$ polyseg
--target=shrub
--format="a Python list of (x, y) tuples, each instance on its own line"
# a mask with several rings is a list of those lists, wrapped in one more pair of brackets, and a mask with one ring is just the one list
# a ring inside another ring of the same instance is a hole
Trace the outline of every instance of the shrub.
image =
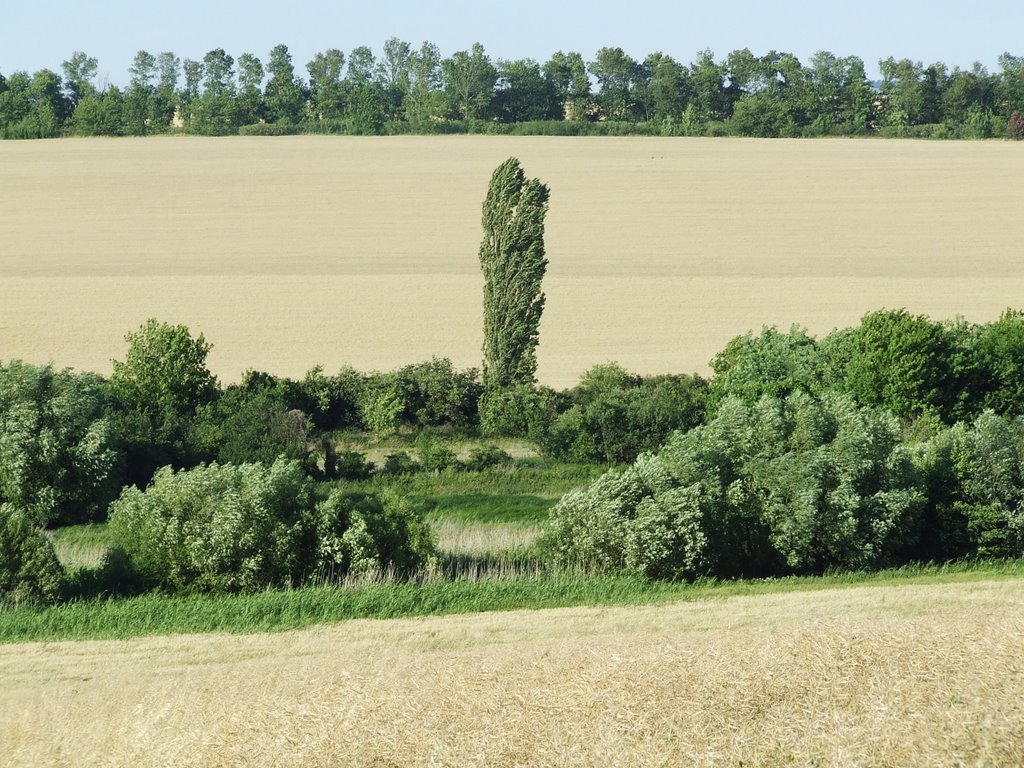
[(32, 515), (10, 504), (2, 503), (0, 507), (0, 605), (23, 602), (52, 602), (59, 597), (64, 582), (64, 571), (55, 554), (52, 544), (35, 523)]
[(405, 403), (401, 395), (394, 383), (378, 377), (367, 389), (363, 394), (360, 403), (361, 420), (367, 429), (378, 436), (387, 436), (397, 431), (401, 423), (401, 417), (405, 409)]
[(921, 497), (909, 456), (899, 442), (898, 423), (886, 413), (858, 407), (847, 397), (828, 396), (819, 400), (799, 391), (782, 400), (764, 397), (752, 406), (728, 397), (710, 422), (687, 432), (677, 432), (657, 456), (643, 455), (627, 470), (610, 472), (588, 488), (568, 494), (554, 507), (544, 545), (554, 562), (635, 571), (651, 577), (760, 576), (788, 573), (817, 573), (829, 568), (870, 568), (896, 563), (907, 541), (918, 531)]
[(402, 451), (386, 455), (384, 464), (379, 473), (385, 475), (395, 475), (415, 473), (421, 470), (420, 464), (413, 459), (408, 452)]
[(280, 123), (257, 123), (253, 124), (243, 125), (238, 128), (238, 134), (242, 136), (285, 136), (298, 134), (299, 130), (297, 126)]
[(659, 376), (646, 379), (628, 373), (615, 363), (596, 366), (582, 376), (579, 385), (568, 394), (574, 406), (557, 416), (541, 440), (545, 452), (560, 459), (581, 462), (623, 463), (633, 461), (641, 452), (658, 449), (674, 430), (692, 428), (703, 421), (706, 408), (706, 383), (697, 376)]
[(975, 388), (975, 397), (980, 396), (982, 406), (1003, 415), (1024, 414), (1024, 313), (1007, 309), (998, 321), (978, 327), (975, 331), (977, 364), (981, 374), (981, 380)]
[(322, 577), (329, 578), (348, 573), (359, 575), (390, 573), (400, 577), (412, 575), (430, 563), (435, 554), (435, 544), (430, 530), (422, 516), (403, 500), (393, 494), (355, 499), (336, 489), (326, 500), (317, 506), (318, 559)]
[(396, 371), (370, 376), (361, 395), (360, 408), (363, 422), (368, 429), (378, 435), (386, 435), (397, 431), (403, 424), (418, 428), (446, 426), (462, 429), (474, 426), (477, 422), (477, 405), (482, 389), (476, 369), (457, 371), (448, 359), (434, 358), (427, 362), (406, 366)]
[(291, 409), (280, 388), (255, 388), (240, 386), (231, 386), (215, 402), (198, 408), (195, 422), (190, 429), (190, 441), (202, 458), (235, 464), (255, 462), (270, 464), (281, 456), (305, 462), (309, 453), (311, 434), (311, 425), (305, 413), (297, 409)]
[(512, 455), (495, 445), (484, 445), (472, 449), (468, 457), (463, 463), (466, 470), (480, 472), (493, 467), (508, 466), (513, 462)]
[(729, 396), (737, 397), (749, 404), (753, 404), (763, 396), (784, 397), (794, 391), (820, 392), (822, 388), (822, 364), (816, 341), (804, 329), (794, 326), (786, 334), (781, 333), (775, 328), (764, 327), (757, 337), (751, 333), (733, 338), (711, 362), (714, 376), (710, 384), (711, 402), (716, 403)]
[(1018, 419), (1011, 421), (988, 411), (979, 416), (969, 427), (961, 423), (952, 429), (952, 460), (959, 486), (954, 508), (965, 517), (971, 543), (980, 556), (1017, 557), (1024, 555), (1024, 421)]
[(362, 426), (359, 403), (368, 378), (351, 367), (343, 368), (333, 376), (324, 375), (321, 367), (317, 366), (307, 372), (303, 380), (294, 385), (296, 397), (290, 400), (292, 408), (300, 408), (309, 413), (316, 427), (322, 430), (349, 429)]
[(207, 591), (248, 592), (300, 583), (316, 569), (313, 554), (316, 534), (312, 527), (313, 487), (298, 462), (280, 459), (268, 467), (261, 464), (223, 465), (213, 464), (175, 473), (169, 466), (158, 470), (145, 492), (129, 486), (111, 507), (110, 528), (114, 542), (130, 557), (133, 568), (150, 584), (172, 590), (196, 588)]
[(354, 451), (344, 451), (337, 454), (335, 458), (335, 465), (334, 476), (339, 479), (350, 480), (367, 480), (373, 475), (373, 463), (367, 460), (364, 454)]
[(485, 392), (479, 400), (479, 419), (481, 432), (487, 436), (527, 437), (536, 440), (546, 433), (555, 417), (556, 409), (555, 403), (556, 397), (552, 391), (526, 384), (522, 384), (503, 389), (496, 389)]
[(425, 431), (418, 436), (416, 443), (416, 449), (420, 464), (423, 470), (431, 472), (438, 472), (457, 466), (456, 455), (454, 451), (431, 434)]
[(405, 403), (404, 420), (419, 427), (452, 426), (458, 428), (466, 428), (476, 425), (477, 419), (478, 401), (482, 392), (482, 388), (476, 368), (458, 372), (448, 359), (435, 357), (429, 361), (404, 367), (397, 374), (405, 391)]
[(858, 329), (833, 334), (822, 341), (823, 353), (832, 366), (825, 376), (862, 405), (888, 408), (900, 417), (910, 418), (934, 410), (947, 424), (951, 421), (958, 405), (958, 393), (962, 391), (960, 372), (955, 369), (957, 337), (941, 324), (931, 322), (927, 317), (910, 315), (906, 310), (882, 310), (864, 315)]
[(34, 366), (15, 361), (0, 367), (0, 503), (9, 502), (30, 515), (37, 524), (47, 526), (89, 522), (100, 519), (119, 488), (122, 457), (116, 447), (108, 421), (103, 416), (104, 399), (100, 380), (93, 375), (54, 371), (51, 366)]
[(1008, 120), (1006, 128), (1006, 132), (1007, 138), (1014, 140), (1024, 140), (1024, 114), (1018, 111), (1014, 111)]

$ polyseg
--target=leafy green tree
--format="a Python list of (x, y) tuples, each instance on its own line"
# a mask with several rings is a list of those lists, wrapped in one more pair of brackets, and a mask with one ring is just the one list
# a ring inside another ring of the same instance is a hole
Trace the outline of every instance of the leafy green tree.
[(715, 375), (711, 381), (710, 391), (713, 405), (732, 395), (751, 405), (765, 395), (780, 398), (796, 391), (819, 393), (823, 388), (823, 363), (815, 340), (802, 328), (794, 325), (785, 335), (774, 328), (765, 327), (757, 337), (751, 333), (733, 338), (711, 362), (711, 367)]
[(480, 120), (487, 116), (493, 99), (498, 72), (480, 43), (475, 43), (469, 51), (459, 51), (441, 62), (441, 67), (444, 85), (454, 111), (460, 117), (468, 121)]
[(62, 69), (64, 76), (66, 95), (72, 112), (84, 96), (96, 90), (93, 82), (98, 70), (98, 60), (80, 51), (75, 51), (70, 58), (62, 63)]
[(1024, 437), (1024, 423), (1019, 418), (1011, 421), (986, 410), (969, 427), (961, 422), (952, 429), (952, 459), (959, 485), (959, 495), (953, 506), (967, 519), (967, 530), (976, 554), (988, 557), (1020, 557), (1024, 552)]
[(536, 350), (539, 338), (539, 324), (544, 305), (541, 283), (547, 266), (544, 244), (544, 221), (548, 208), (549, 188), (536, 179), (528, 180), (517, 158), (509, 158), (494, 171), (483, 206), (482, 222), (484, 234), (479, 253), (484, 278), (483, 315), (484, 319), (483, 382), (486, 390), (497, 391), (517, 385), (533, 383), (537, 365)]
[[(979, 63), (970, 71), (964, 71), (956, 68), (949, 74), (942, 90), (941, 101), (941, 112), (943, 121), (959, 126), (968, 125), (973, 113), (987, 111), (990, 115), (995, 99), (995, 82)], [(990, 138), (992, 125), (990, 119), (985, 121), (984, 130), (989, 135), (974, 135), (970, 138)]]
[(826, 377), (862, 404), (887, 408), (900, 417), (909, 418), (931, 411), (947, 422), (952, 421), (957, 403), (957, 394), (961, 389), (958, 372), (954, 370), (955, 341), (947, 329), (923, 316), (915, 316), (904, 310), (881, 310), (863, 316), (859, 327), (851, 332), (833, 334), (822, 341), (823, 353), (831, 362)]
[(645, 82), (641, 98), (645, 114), (652, 118), (678, 118), (682, 116), (689, 98), (690, 88), (687, 69), (670, 56), (660, 52), (649, 54), (643, 63), (643, 68), (649, 75)]
[(996, 102), (999, 113), (1008, 116), (1015, 112), (1024, 113), (1024, 56), (1017, 56), (1005, 52), (998, 57), (998, 61), (1001, 71), (997, 78), (996, 89)]
[(77, 136), (115, 136), (121, 133), (123, 122), (123, 96), (117, 88), (110, 88), (102, 93), (91, 91), (84, 95), (78, 103), (70, 122), (71, 129)]
[(698, 55), (698, 59), (690, 66), (690, 81), (692, 88), (692, 94), (686, 113), (687, 121), (690, 133), (703, 133), (711, 121), (723, 119), (728, 113), (728, 106), (725, 93), (725, 67), (715, 61), (713, 51), (703, 50)]
[(154, 78), (156, 74), (157, 59), (146, 50), (139, 50), (135, 56), (130, 70), (131, 78), (128, 89), (124, 95), (122, 112), (124, 132), (133, 135), (144, 135), (149, 132), (153, 111), (151, 102), (154, 92)]
[(55, 601), (59, 597), (64, 581), (64, 571), (47, 536), (40, 530), (31, 515), (10, 504), (0, 502), (0, 607), (11, 604)]
[(348, 59), (348, 67), (345, 82), (345, 115), (348, 121), (347, 132), (362, 135), (377, 135), (383, 133), (389, 109), (383, 86), (376, 78), (377, 70), (376, 58), (369, 47), (361, 46), (351, 50)]
[(631, 119), (634, 115), (635, 97), (634, 92), (641, 75), (640, 65), (620, 48), (604, 47), (597, 51), (595, 58), (588, 66), (589, 74), (598, 81), (599, 88), (597, 101), (602, 111), (609, 119), (620, 120)]
[(577, 52), (564, 53), (558, 50), (543, 66), (544, 77), (552, 84), (561, 106), (560, 114), (566, 119), (581, 120), (587, 119), (591, 88), (590, 80), (587, 73), (586, 64), (581, 54)]
[(238, 103), (239, 121), (243, 124), (251, 124), (256, 123), (263, 117), (264, 107), (262, 88), (265, 72), (261, 61), (254, 54), (244, 53), (238, 57)]
[(116, 495), (120, 477), (121, 457), (115, 448), (110, 426), (103, 416), (104, 401), (101, 383), (96, 376), (55, 370), (50, 366), (35, 366), (15, 361), (0, 367), (0, 502), (8, 502), (29, 515), (35, 524), (49, 526), (91, 522), (101, 518), (108, 504)]
[[(239, 115), (234, 78), (234, 59), (222, 49), (218, 48), (210, 51), (205, 55), (200, 69), (203, 89), (202, 95), (191, 103), (191, 119), (188, 126), (194, 132), (206, 135), (227, 135), (236, 133), (239, 125)], [(186, 82), (194, 74), (190, 69), (191, 62), (186, 61)]]
[(941, 94), (945, 78), (945, 68), (941, 65), (932, 65), (926, 68), (919, 62), (913, 62), (907, 59), (899, 60), (889, 57), (878, 62), (882, 77), (881, 91), (883, 99), (882, 120), (884, 125), (898, 129), (911, 125), (937, 123), (941, 115)]
[(874, 96), (866, 76), (863, 61), (856, 57), (839, 58), (827, 51), (818, 51), (812, 57), (806, 73), (810, 102), (808, 106), (808, 122), (814, 135), (827, 135), (837, 132), (856, 135), (864, 134), (870, 130)]
[(300, 120), (303, 103), (302, 83), (295, 75), (290, 52), (286, 45), (280, 44), (271, 49), (267, 67), (268, 78), (265, 95), (267, 115), (269, 121), (293, 124)]
[(405, 113), (405, 99), (411, 87), (412, 58), (413, 54), (411, 44), (391, 36), (384, 44), (382, 57), (377, 64), (376, 78), (383, 90), (386, 107), (386, 115), (389, 120), (402, 120)]
[(348, 67), (346, 75), (347, 82), (353, 86), (361, 86), (369, 84), (374, 81), (377, 66), (375, 54), (368, 46), (358, 46), (351, 51), (348, 58)]
[(494, 111), (500, 121), (508, 123), (557, 119), (561, 117), (558, 95), (552, 83), (545, 78), (538, 63), (529, 58), (515, 61), (500, 61), (497, 68), (498, 74), (497, 89), (494, 100)]
[(41, 70), (30, 77), (26, 72), (15, 72), (7, 79), (5, 92), (0, 93), (0, 128), (4, 137), (17, 139), (46, 138), (58, 135), (65, 120), (67, 104), (61, 92), (61, 79), (50, 70)]
[(315, 119), (322, 120), (339, 118), (344, 112), (344, 93), (342, 73), (344, 68), (345, 56), (339, 49), (328, 49), (326, 52), (317, 53), (307, 65), (310, 78), (309, 82), (311, 106)]
[(439, 110), (438, 106), (442, 79), (441, 56), (438, 47), (429, 41), (424, 41), (419, 50), (410, 53), (409, 88), (405, 96), (407, 120), (414, 125), (422, 124), (427, 118), (435, 116)]
[(218, 393), (217, 381), (207, 368), (206, 357), (211, 347), (201, 335), (194, 340), (187, 327), (159, 322), (151, 318), (136, 331), (125, 336), (129, 347), (124, 361), (114, 361), (109, 385), (116, 428), (129, 453), (129, 478), (134, 482), (145, 483), (156, 467), (170, 463), (181, 465), (194, 461), (188, 435), (198, 407), (213, 401)]
[(178, 83), (181, 71), (181, 60), (171, 52), (163, 52), (157, 55), (156, 64), (157, 73), (155, 87), (151, 101), (151, 118), (156, 126), (165, 130), (170, 124), (174, 116), (178, 103)]

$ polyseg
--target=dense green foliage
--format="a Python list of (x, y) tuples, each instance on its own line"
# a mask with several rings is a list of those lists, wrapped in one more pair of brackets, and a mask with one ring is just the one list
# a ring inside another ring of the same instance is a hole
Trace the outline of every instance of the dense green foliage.
[(50, 366), (34, 366), (15, 361), (0, 367), (0, 503), (7, 502), (28, 514), (36, 524), (52, 526), (99, 519), (117, 493), (120, 479), (120, 455), (116, 449), (108, 421), (103, 416), (104, 401), (101, 381), (96, 375), (57, 371)]
[(829, 396), (819, 400), (800, 392), (781, 400), (765, 396), (752, 406), (728, 398), (708, 424), (675, 435), (657, 455), (645, 454), (628, 469), (611, 471), (588, 488), (568, 494), (553, 511), (548, 543), (556, 561), (640, 572), (652, 577), (753, 576), (821, 572), (827, 568), (856, 569), (885, 567), (896, 563), (918, 520), (923, 499), (914, 487), (911, 461), (899, 441), (899, 424), (889, 414), (857, 406), (847, 397)]
[(612, 470), (590, 486), (567, 494), (553, 510), (545, 544), (554, 562), (636, 572), (663, 578), (766, 576), (887, 567), (916, 560), (935, 561), (974, 556), (1021, 557), (1024, 553), (1024, 422), (985, 411), (970, 424), (959, 422), (950, 429), (933, 423), (930, 436), (904, 438), (899, 421), (888, 411), (856, 404), (848, 395), (826, 393), (819, 398), (799, 390), (781, 399), (765, 395), (752, 405), (729, 396), (706, 425), (675, 434), (657, 454), (645, 454), (625, 470)]
[(0, 503), (0, 609), (7, 604), (56, 600), (63, 586), (64, 572), (50, 542), (29, 514), (10, 504)]
[(547, 265), (544, 242), (544, 221), (548, 210), (549, 188), (536, 179), (528, 179), (517, 158), (509, 158), (493, 172), (482, 208), (483, 239), (478, 253), (484, 278), (483, 301), (483, 383), (487, 397), (514, 387), (534, 384), (537, 365), (536, 350), (539, 339), (539, 325), (545, 301), (541, 286)]
[(589, 62), (578, 52), (557, 51), (544, 64), (530, 59), (493, 61), (480, 43), (446, 57), (428, 40), (417, 49), (393, 37), (385, 42), (380, 57), (364, 45), (345, 53), (334, 48), (318, 53), (305, 65), (307, 80), (297, 73), (287, 46), (275, 45), (264, 62), (248, 51), (235, 58), (219, 47), (199, 59), (181, 59), (172, 52), (135, 54), (129, 85), (97, 88), (98, 60), (78, 51), (61, 65), (61, 75), (48, 69), (0, 75), (0, 138), (38, 138), (63, 135), (140, 135), (178, 130), (204, 135), (286, 135), (299, 132), (349, 134), (485, 132), (579, 135), (595, 134), (787, 136), (873, 135), (948, 138), (1024, 137), (1024, 57), (1004, 53), (998, 57), (1000, 72), (990, 73), (978, 63), (968, 70), (889, 57), (878, 62), (882, 80), (869, 82), (862, 59), (819, 50), (803, 63), (791, 53), (772, 51), (757, 57), (748, 49), (734, 50), (721, 60), (705, 49), (689, 66), (660, 51), (637, 60), (619, 47), (602, 47)]
[(578, 385), (568, 393), (571, 406), (556, 416), (541, 439), (545, 451), (554, 457), (577, 462), (625, 463), (633, 461), (641, 452), (656, 450), (674, 430), (693, 428), (704, 421), (708, 386), (699, 376), (665, 375), (646, 378), (632, 375), (616, 364), (597, 365), (582, 376)]
[(194, 463), (201, 458), (194, 453), (189, 434), (196, 420), (197, 409), (213, 401), (219, 392), (217, 382), (206, 366), (206, 357), (211, 347), (201, 335), (194, 340), (186, 326), (163, 323), (151, 318), (136, 331), (125, 336), (129, 346), (124, 361), (115, 360), (108, 388), (114, 429), (126, 452), (128, 479), (143, 485), (156, 468), (168, 464), (183, 466)]
[[(538, 525), (562, 493), (546, 543), (552, 561), (668, 578), (805, 573), (967, 557), (1017, 557), (1024, 549), (1024, 384), (1024, 314), (1009, 310), (993, 323), (937, 322), (900, 310), (879, 310), (818, 340), (798, 328), (737, 336), (712, 360), (713, 379), (676, 375), (638, 377), (611, 363), (592, 368), (573, 389), (558, 393), (526, 381), (485, 396), (480, 374), (438, 358), (382, 374), (313, 369), (299, 380), (250, 371), (237, 383), (222, 389), (204, 364), (209, 345), (183, 328), (150, 321), (128, 337), (129, 351), (110, 379), (14, 362), (0, 367), (0, 503), (5, 505), (3, 594), (22, 600), (126, 592), (148, 585), (166, 589), (253, 590), (382, 569), (414, 574), (430, 556), (424, 517)], [(103, 519), (122, 485), (122, 498), (111, 507), (122, 552), (63, 578), (38, 530)], [(488, 432), (523, 435), (515, 446), (544, 456), (515, 460), (501, 447), (480, 440)], [(595, 468), (621, 467), (595, 481)]]
[(280, 458), (272, 464), (212, 465), (176, 472), (167, 467), (160, 469), (145, 492), (129, 486), (111, 507), (110, 528), (115, 544), (128, 556), (134, 571), (144, 583), (173, 591), (192, 589), (223, 592), (252, 592), (267, 588), (291, 586), (352, 573), (395, 572), (408, 575), (424, 565), (432, 552), (432, 540), (421, 519), (397, 497), (353, 499), (337, 491), (318, 504), (312, 483), (298, 463)]

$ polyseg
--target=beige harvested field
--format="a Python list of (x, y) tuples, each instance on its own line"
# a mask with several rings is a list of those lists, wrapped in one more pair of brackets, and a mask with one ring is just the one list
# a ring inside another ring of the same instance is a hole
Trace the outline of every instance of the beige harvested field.
[(552, 610), (381, 622), (359, 621), (276, 635), (151, 638), (128, 641), (0, 645), (0, 765), (13, 766), (464, 766), (642, 766), (1019, 766), (1024, 764), (1024, 581), (1008, 580), (926, 586), (872, 587), (734, 598), (645, 608)]
[(706, 371), (709, 359), (731, 336), (769, 324), (802, 324), (817, 334), (852, 323), (868, 310), (901, 306), (939, 318), (994, 319), (1006, 306), (1024, 306), (1019, 244), (1024, 241), (1024, 146), (1007, 142), (823, 141), (462, 137), (179, 138), (0, 142), (0, 359), (17, 358), (109, 372), (111, 359), (124, 356), (123, 336), (150, 316), (187, 324), (214, 344), (210, 365), (227, 381), (251, 367), (294, 376), (321, 362), (329, 372), (348, 362), (361, 369), (386, 369), (441, 354), (463, 367), (480, 363), (481, 281), (477, 259), (480, 207), (492, 169), (511, 154), (550, 186), (548, 302), (541, 330), (540, 379), (564, 387), (592, 364), (613, 359), (638, 372)]

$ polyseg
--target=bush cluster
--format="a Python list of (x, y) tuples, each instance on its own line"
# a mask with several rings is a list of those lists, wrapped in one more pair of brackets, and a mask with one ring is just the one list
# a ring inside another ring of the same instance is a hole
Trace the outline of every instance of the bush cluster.
[(336, 490), (324, 501), (317, 502), (314, 486), (298, 462), (280, 458), (272, 464), (210, 465), (176, 472), (169, 467), (159, 470), (145, 492), (129, 486), (111, 506), (110, 526), (115, 543), (127, 555), (135, 573), (146, 585), (174, 591), (252, 592), (271, 587), (296, 586), (316, 580), (348, 574), (393, 571), (406, 575), (422, 567), (433, 554), (433, 543), (424, 521), (399, 499), (367, 497), (354, 500)]
[(846, 394), (862, 405), (883, 407), (906, 421), (929, 413), (947, 425), (975, 417), (987, 409), (1003, 415), (1024, 414), (1024, 313), (1009, 309), (993, 323), (970, 325), (962, 321), (935, 322), (903, 310), (882, 310), (866, 314), (857, 327), (837, 330), (818, 341), (796, 326), (785, 334), (772, 327), (735, 338), (711, 361), (714, 376), (710, 383), (711, 412), (726, 396), (735, 396), (751, 404), (764, 395), (780, 397), (798, 390), (819, 395), (829, 391)]
[(1024, 423), (986, 411), (971, 423), (948, 428), (931, 421), (927, 437), (903, 439), (900, 422), (887, 410), (857, 405), (850, 396), (830, 393), (817, 397), (798, 391), (781, 398), (764, 395), (752, 405), (730, 395), (707, 424), (674, 435), (658, 454), (645, 454), (625, 470), (612, 470), (586, 488), (567, 494), (553, 510), (544, 545), (554, 563), (638, 572), (654, 578), (749, 577), (818, 573), (831, 569), (873, 569), (919, 560), (941, 560), (970, 556), (1024, 556)]

